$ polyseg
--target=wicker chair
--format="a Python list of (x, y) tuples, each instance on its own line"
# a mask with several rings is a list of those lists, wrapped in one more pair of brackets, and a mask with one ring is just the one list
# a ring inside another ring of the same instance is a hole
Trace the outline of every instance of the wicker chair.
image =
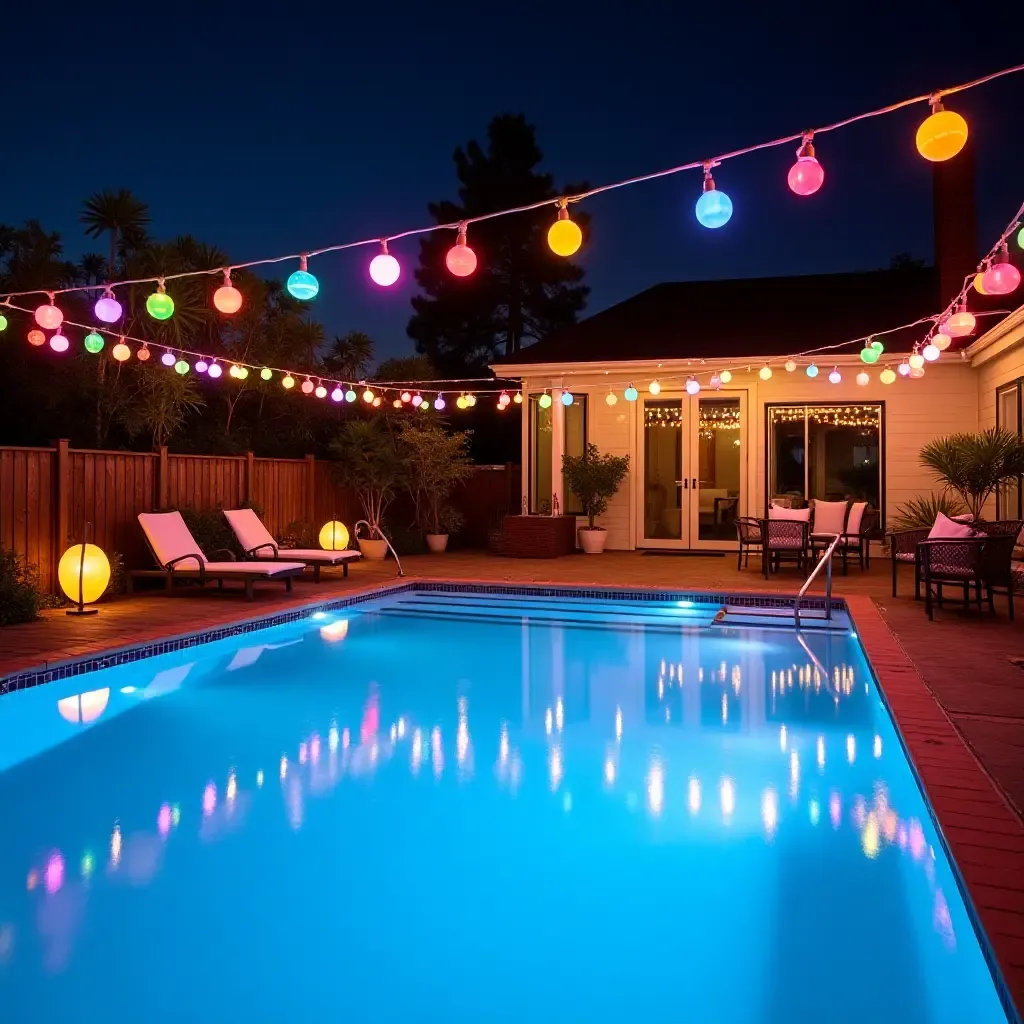
[(1007, 531), (997, 535), (990, 534), (982, 548), (981, 563), (982, 580), (986, 590), (990, 611), (995, 612), (994, 601), (994, 593), (1006, 594), (1008, 603), (1008, 615), (1010, 620), (1014, 620), (1014, 590), (1018, 583), (1017, 575), (1013, 568), (1013, 552), (1019, 530), (1012, 532)]
[(777, 572), (783, 559), (793, 560), (801, 571), (806, 571), (808, 558), (810, 522), (803, 520), (779, 519), (763, 519), (759, 522), (762, 541), (762, 561), (763, 575), (767, 580), (770, 569)]
[(975, 601), (980, 609), (984, 590), (990, 610), (995, 612), (994, 593), (1006, 593), (1008, 601), (1008, 613), (1011, 621), (1014, 617), (1013, 596), (1015, 576), (1012, 566), (1013, 550), (1018, 531), (1007, 527), (997, 534), (984, 534), (969, 538), (923, 540), (918, 546), (918, 565), (925, 592), (925, 606), (929, 619), (933, 619), (933, 586), (934, 590), (934, 603), (941, 607), (943, 603), (943, 586), (955, 585), (962, 588), (964, 606), (970, 606), (973, 591)]
[(910, 565), (914, 567), (915, 599), (920, 599), (920, 568), (918, 560), (918, 545), (927, 539), (931, 528), (924, 527), (915, 529), (891, 532), (886, 536), (889, 542), (892, 567), (892, 595), (897, 597), (897, 571), (899, 564)]
[(752, 549), (761, 552), (762, 544), (761, 522), (757, 519), (750, 517), (737, 517), (735, 523), (739, 548), (737, 569), (742, 570), (749, 562), (749, 554)]

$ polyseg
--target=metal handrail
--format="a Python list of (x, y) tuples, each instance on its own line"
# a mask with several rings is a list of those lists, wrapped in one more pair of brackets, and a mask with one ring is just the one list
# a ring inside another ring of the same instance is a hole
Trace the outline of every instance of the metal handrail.
[(795, 627), (800, 628), (800, 602), (818, 574), (824, 562), (826, 565), (826, 619), (831, 619), (831, 562), (834, 551), (842, 536), (841, 534), (836, 534), (826, 549), (818, 563), (811, 572), (795, 599), (794, 607)]
[[(398, 555), (390, 541), (380, 529), (376, 530), (380, 534), (380, 538), (384, 540), (395, 559), (398, 567), (398, 577), (404, 577), (404, 572)], [(373, 532), (373, 528), (368, 520), (362, 519), (356, 522), (352, 528), (357, 542), (359, 538), (358, 529), (360, 525), (365, 525), (368, 531)]]

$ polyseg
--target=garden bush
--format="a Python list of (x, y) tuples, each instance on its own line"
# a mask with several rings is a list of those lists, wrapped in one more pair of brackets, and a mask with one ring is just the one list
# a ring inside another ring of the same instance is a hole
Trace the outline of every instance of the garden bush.
[(35, 573), (21, 562), (12, 551), (0, 551), (0, 626), (33, 621), (37, 617), (41, 602), (41, 595)]

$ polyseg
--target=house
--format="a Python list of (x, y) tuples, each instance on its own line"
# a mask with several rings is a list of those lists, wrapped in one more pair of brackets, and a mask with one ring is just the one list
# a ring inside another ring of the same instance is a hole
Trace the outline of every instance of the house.
[[(521, 379), (524, 407), (522, 443), (523, 489), (531, 513), (580, 511), (562, 485), (561, 455), (578, 453), (591, 441), (603, 452), (630, 455), (630, 474), (603, 518), (611, 549), (727, 549), (736, 545), (735, 517), (765, 515), (770, 501), (796, 505), (812, 498), (869, 500), (885, 525), (902, 503), (936, 486), (917, 458), (921, 447), (936, 436), (1001, 424), (1020, 431), (1024, 369), (1024, 307), (1007, 316), (1014, 303), (970, 292), (969, 308), (980, 316), (972, 336), (959, 338), (917, 378), (893, 373), (927, 332), (927, 323), (884, 335), (879, 361), (866, 365), (852, 339), (929, 318), (942, 309), (976, 266), (970, 160), (936, 165), (934, 187), (936, 265), (856, 273), (659, 284), (493, 365), (496, 375)], [(1019, 488), (1003, 497), (1001, 515), (1019, 515)]]

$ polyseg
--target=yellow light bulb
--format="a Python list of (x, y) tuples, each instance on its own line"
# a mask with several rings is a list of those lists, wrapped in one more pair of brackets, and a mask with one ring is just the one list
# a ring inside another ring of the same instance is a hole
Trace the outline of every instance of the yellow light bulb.
[(719, 378), (722, 384), (726, 384), (730, 383), (732, 379), (732, 375), (730, 371), (726, 369), (719, 374)]
[(966, 143), (968, 135), (968, 127), (964, 118), (955, 112), (943, 109), (940, 103), (933, 105), (933, 112), (919, 127), (916, 134), (916, 143), (918, 150), (925, 159), (934, 162), (941, 162), (950, 159), (959, 153)]
[(772, 371), (770, 367), (766, 365), (759, 370), (759, 376), (762, 381), (766, 381), (772, 378)]
[(576, 253), (582, 245), (582, 232), (579, 226), (569, 218), (566, 208), (564, 206), (559, 209), (558, 219), (550, 226), (548, 233), (548, 244), (552, 251), (559, 256), (568, 257)]
[(319, 533), (319, 541), (321, 548), (328, 551), (339, 550), (345, 550), (348, 546), (350, 538), (348, 528), (340, 521), (332, 520), (324, 525)]
[(659, 395), (661, 391), (661, 385), (657, 380), (653, 380), (650, 384), (648, 389), (649, 393), (655, 396)]
[(90, 543), (85, 545), (83, 561), (82, 545), (73, 545), (62, 555), (58, 567), (58, 580), (62, 589), (69, 599), (77, 603), (81, 597), (82, 604), (90, 604), (96, 602), (102, 595), (106, 589), (110, 579), (110, 565), (104, 552), (96, 545)]

